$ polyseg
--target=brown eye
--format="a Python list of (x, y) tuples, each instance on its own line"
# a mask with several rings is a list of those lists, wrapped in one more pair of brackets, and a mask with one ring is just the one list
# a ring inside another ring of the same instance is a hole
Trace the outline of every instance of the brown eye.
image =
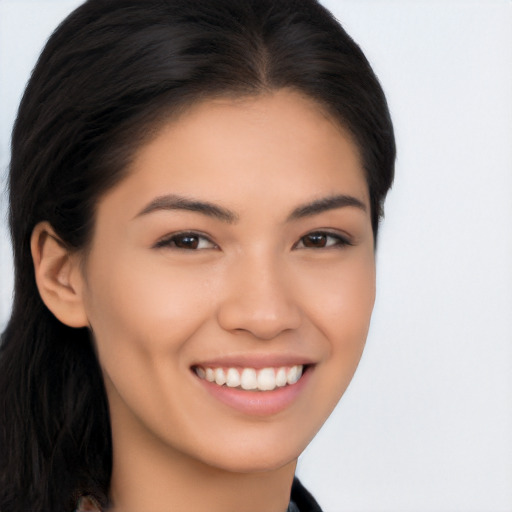
[(179, 233), (165, 238), (156, 243), (155, 248), (161, 248), (180, 249), (193, 251), (195, 250), (210, 249), (218, 247), (206, 236), (191, 232), (192, 233), (186, 233)]
[(176, 236), (173, 240), (176, 247), (184, 249), (197, 249), (199, 245), (199, 237), (195, 235), (182, 235), (180, 236)]
[(352, 245), (350, 241), (340, 235), (328, 232), (312, 232), (302, 237), (296, 245), (295, 248), (320, 249), (335, 247), (341, 248), (348, 245)]
[(326, 246), (328, 237), (324, 234), (320, 233), (313, 233), (303, 237), (303, 246), (310, 248), (322, 248)]

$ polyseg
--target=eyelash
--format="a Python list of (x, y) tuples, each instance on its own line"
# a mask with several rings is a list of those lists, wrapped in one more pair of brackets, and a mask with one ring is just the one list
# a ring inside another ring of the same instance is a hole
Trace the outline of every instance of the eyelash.
[[(320, 249), (341, 248), (353, 245), (353, 244), (348, 238), (343, 236), (339, 234), (326, 231), (315, 231), (308, 233), (299, 239), (300, 240), (292, 247), (296, 248), (301, 242), (304, 249)], [(309, 236), (310, 240), (313, 237), (322, 237), (326, 239), (326, 240), (331, 239), (335, 242), (321, 247), (317, 247), (311, 246), (309, 247), (304, 244), (304, 240), (308, 238)]]
[(205, 249), (205, 247), (180, 247), (177, 245), (177, 241), (186, 239), (186, 238), (198, 240), (198, 244), (201, 244), (201, 241), (205, 241), (213, 247), (208, 247), (209, 249), (213, 248), (215, 249), (219, 247), (206, 236), (200, 233), (194, 232), (180, 232), (164, 238), (159, 241), (155, 244), (155, 248), (167, 248), (183, 250), (190, 250), (192, 251)]
[[(207, 249), (216, 249), (219, 247), (205, 235), (195, 232), (180, 232), (164, 238), (157, 242), (154, 247), (157, 248), (167, 248), (191, 251), (195, 251)], [(293, 249), (299, 248), (302, 249), (322, 249), (341, 248), (354, 245), (348, 238), (336, 233), (325, 231), (313, 231), (301, 237), (298, 242), (294, 244)], [(304, 241), (309, 238), (309, 242), (314, 237), (323, 237), (327, 243), (326, 245), (319, 247), (305, 245)], [(195, 239), (196, 245), (192, 247), (181, 247), (177, 244), (187, 239)], [(200, 247), (205, 240), (209, 247)], [(335, 243), (328, 243), (328, 239), (332, 239)], [(298, 247), (301, 243), (303, 247)]]

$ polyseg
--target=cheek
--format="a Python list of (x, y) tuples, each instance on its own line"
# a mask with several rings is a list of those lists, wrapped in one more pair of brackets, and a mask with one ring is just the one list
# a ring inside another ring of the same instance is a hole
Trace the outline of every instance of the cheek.
[(324, 345), (324, 359), (322, 365), (322, 377), (318, 394), (328, 402), (329, 409), (334, 407), (347, 387), (357, 367), (365, 345), (375, 298), (375, 264), (373, 252), (368, 251), (333, 268), (325, 266), (315, 279), (309, 282), (310, 318), (317, 330), (321, 332)]
[(211, 303), (205, 290), (201, 290), (202, 276), (198, 273), (188, 272), (182, 268), (176, 269), (168, 264), (153, 261), (149, 262), (142, 256), (132, 255), (128, 258), (120, 255), (114, 264), (105, 258), (99, 259), (91, 265), (89, 275), (90, 284), (86, 299), (86, 306), (102, 363), (113, 362), (122, 362), (126, 364), (131, 355), (134, 366), (139, 357), (146, 361), (155, 360), (164, 354), (178, 353), (188, 338), (199, 328), (206, 317)]
[(364, 258), (360, 258), (341, 275), (338, 284), (338, 299), (335, 303), (330, 313), (333, 320), (330, 335), (332, 342), (333, 359), (337, 364), (346, 365), (355, 371), (366, 341), (375, 299), (375, 263), (373, 253)]
[(375, 299), (375, 261), (373, 251), (360, 249), (348, 255), (347, 259), (321, 265), (316, 272), (304, 272), (301, 279), (302, 287), (300, 294), (308, 304), (304, 309), (309, 311), (312, 319), (330, 342), (334, 350), (336, 344), (355, 343), (364, 343)]
[(126, 404), (139, 417), (152, 424), (155, 431), (162, 425), (174, 423), (173, 411), (182, 411), (178, 396), (169, 396), (165, 390), (177, 388), (180, 377), (189, 372), (187, 360), (189, 341), (210, 316), (211, 299), (199, 289), (202, 277), (200, 272), (192, 273), (182, 268), (177, 270), (167, 263), (159, 265), (153, 258), (150, 265), (144, 257), (138, 259), (135, 255), (126, 256), (119, 254), (114, 265), (104, 257), (97, 260), (90, 270), (90, 289), (87, 304), (100, 363), (105, 377), (112, 415), (122, 416)]

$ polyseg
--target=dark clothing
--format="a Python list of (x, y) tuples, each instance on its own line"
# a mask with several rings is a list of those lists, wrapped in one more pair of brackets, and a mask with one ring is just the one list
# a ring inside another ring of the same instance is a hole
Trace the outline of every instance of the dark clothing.
[[(297, 478), (294, 478), (291, 493), (291, 499), (290, 504), (288, 508), (288, 512), (322, 512), (320, 507), (316, 501), (313, 497), (301, 483)], [(293, 508), (295, 505), (295, 509)]]

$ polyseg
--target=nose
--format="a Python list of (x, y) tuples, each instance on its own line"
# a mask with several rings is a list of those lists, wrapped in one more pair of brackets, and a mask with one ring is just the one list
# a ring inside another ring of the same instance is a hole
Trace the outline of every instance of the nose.
[(217, 315), (218, 322), (223, 329), (232, 332), (244, 332), (252, 334), (256, 338), (264, 340), (271, 340), (283, 332), (295, 330), (301, 325), (302, 319), (301, 309), (292, 289), (292, 280), (286, 268), (281, 267), (274, 261), (267, 261), (263, 258), (254, 257), (250, 262), (246, 261), (234, 266), (230, 270), (225, 289), (226, 293), (220, 304)]

